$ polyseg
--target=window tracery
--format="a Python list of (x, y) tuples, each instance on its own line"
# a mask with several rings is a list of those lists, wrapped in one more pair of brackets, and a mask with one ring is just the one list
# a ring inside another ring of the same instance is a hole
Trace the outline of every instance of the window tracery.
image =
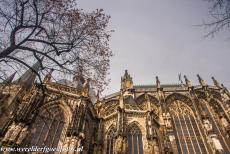
[(114, 144), (115, 140), (114, 136), (115, 138), (115, 130), (116, 129), (112, 128), (108, 131), (107, 136), (107, 145), (106, 154), (113, 154), (114, 148)]
[(54, 106), (44, 110), (37, 115), (34, 122), (31, 127), (30, 132), (26, 140), (26, 144), (28, 145), (40, 147), (45, 147), (43, 146), (52, 147), (57, 147), (59, 141), (61, 137), (62, 132), (65, 124), (64, 117), (64, 115), (62, 111), (58, 106)]
[(143, 154), (143, 150), (142, 135), (140, 128), (135, 124), (133, 124), (133, 126), (132, 124), (128, 133), (128, 153), (131, 154)]
[(190, 153), (188, 154), (203, 153), (207, 153), (207, 151), (204, 143), (202, 137), (199, 127), (193, 112), (186, 104), (181, 101), (177, 100), (170, 105), (169, 109), (172, 116), (172, 120), (173, 124), (177, 137), (177, 142), (178, 142), (177, 146), (179, 153), (185, 154)]
[[(157, 115), (159, 111), (159, 109), (158, 111), (159, 105), (158, 101), (155, 97), (148, 95), (147, 95), (149, 103), (150, 101), (150, 105), (151, 109), (153, 109), (155, 114)], [(147, 103), (146, 96), (144, 95), (139, 96), (136, 100), (136, 104), (141, 108), (139, 109), (145, 110), (149, 109), (148, 108), (147, 104), (146, 101)]]

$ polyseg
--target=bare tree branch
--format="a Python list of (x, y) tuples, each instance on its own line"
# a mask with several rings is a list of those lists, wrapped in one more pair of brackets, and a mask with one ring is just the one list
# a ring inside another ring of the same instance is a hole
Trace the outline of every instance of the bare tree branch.
[[(82, 68), (84, 76), (93, 80), (94, 86), (102, 89), (106, 85), (108, 81), (106, 77), (109, 67), (109, 63), (112, 53), (109, 47), (108, 43), (110, 36), (110, 31), (107, 30), (108, 24), (110, 18), (108, 15), (104, 14), (102, 9), (98, 9), (90, 13), (86, 13), (81, 10), (76, 8), (76, 6), (72, 0), (0, 0), (0, 7), (0, 65), (9, 66), (9, 72), (8, 72), (0, 67), (0, 75), (11, 73), (16, 67), (25, 67), (31, 69), (32, 63), (36, 60), (40, 62), (42, 70), (46, 70), (52, 68), (61, 73), (67, 73), (72, 76), (76, 71), (78, 67)], [(41, 55), (46, 60), (40, 61)], [(41, 76), (37, 73), (38, 77), (41, 83)]]

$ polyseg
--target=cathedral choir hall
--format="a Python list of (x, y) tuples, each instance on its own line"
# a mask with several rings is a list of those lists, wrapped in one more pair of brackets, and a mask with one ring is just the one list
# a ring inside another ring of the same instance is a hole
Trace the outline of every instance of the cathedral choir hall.
[[(80, 154), (230, 154), (230, 94), (224, 85), (220, 83), (212, 76), (213, 85), (208, 85), (202, 77), (197, 75), (199, 85), (194, 85), (189, 79), (189, 77), (184, 76), (184, 82), (177, 84), (169, 84), (160, 82), (160, 78), (156, 77), (152, 82), (147, 85), (139, 85), (133, 82), (133, 80), (127, 69), (121, 77), (121, 85), (120, 90), (104, 97), (100, 97), (94, 92), (90, 86), (90, 80), (83, 78), (81, 73), (75, 75), (72, 81), (64, 80), (55, 81), (51, 80), (52, 76), (52, 70), (45, 76), (42, 84), (34, 82), (36, 74), (28, 69), (19, 79), (14, 79), (14, 74), (10, 75), (7, 80), (0, 84), (0, 143), (1, 153), (13, 154), (18, 153), (29, 153), (33, 154), (46, 152), (47, 153)], [(39, 63), (35, 63), (32, 68), (39, 71)], [(28, 151), (23, 151), (26, 147)], [(6, 151), (12, 148), (11, 151)]]

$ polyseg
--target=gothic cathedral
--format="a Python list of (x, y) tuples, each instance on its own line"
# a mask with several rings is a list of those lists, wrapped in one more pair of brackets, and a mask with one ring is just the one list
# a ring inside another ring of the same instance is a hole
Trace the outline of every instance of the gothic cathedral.
[[(24, 151), (24, 153), (42, 153), (35, 150), (44, 147), (48, 148), (75, 149), (79, 150), (53, 151), (48, 153), (85, 154), (230, 154), (230, 95), (227, 89), (214, 78), (212, 77), (214, 85), (207, 85), (203, 79), (197, 74), (200, 85), (193, 85), (185, 75), (185, 84), (161, 84), (157, 76), (155, 84), (149, 85), (134, 85), (131, 75), (126, 71), (121, 80), (121, 90), (103, 98), (91, 94), (90, 81), (83, 78), (80, 74), (75, 76), (73, 81), (62, 80), (55, 82), (51, 81), (52, 71), (47, 74), (44, 79), (42, 84), (34, 83), (35, 77), (34, 73), (29, 70), (18, 79), (13, 82), (14, 74), (9, 77), (5, 82), (0, 84), (0, 148), (35, 148), (29, 152)], [(2, 150), (0, 153), (17, 153), (18, 151), (7, 151)], [(38, 70), (38, 63), (33, 66), (34, 70)]]

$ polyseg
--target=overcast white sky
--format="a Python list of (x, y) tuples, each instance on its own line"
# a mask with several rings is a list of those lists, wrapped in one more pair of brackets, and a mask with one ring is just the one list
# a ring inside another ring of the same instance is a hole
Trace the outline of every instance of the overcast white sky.
[(110, 75), (111, 81), (108, 88), (103, 94), (107, 95), (120, 89), (120, 77), (124, 74), (124, 70), (127, 69), (133, 78), (134, 84), (155, 84), (155, 76), (158, 75), (162, 84), (173, 83), (178, 83), (178, 74), (186, 74), (193, 84), (198, 84), (196, 74), (200, 74), (203, 79), (209, 84), (212, 84), (211, 76), (213, 76), (218, 80), (229, 88), (230, 86), (229, 78), (230, 72), (230, 50), (230, 34), (228, 30), (217, 34), (214, 38), (204, 38), (204, 36), (209, 30), (195, 25), (202, 24), (203, 20), (208, 20), (208, 10), (209, 6), (206, 0), (112, 0), (78, 0), (78, 7), (87, 11), (94, 10), (98, 8), (103, 8), (107, 14), (111, 15), (110, 28), (115, 30), (110, 41), (111, 48), (114, 53), (111, 63)]

